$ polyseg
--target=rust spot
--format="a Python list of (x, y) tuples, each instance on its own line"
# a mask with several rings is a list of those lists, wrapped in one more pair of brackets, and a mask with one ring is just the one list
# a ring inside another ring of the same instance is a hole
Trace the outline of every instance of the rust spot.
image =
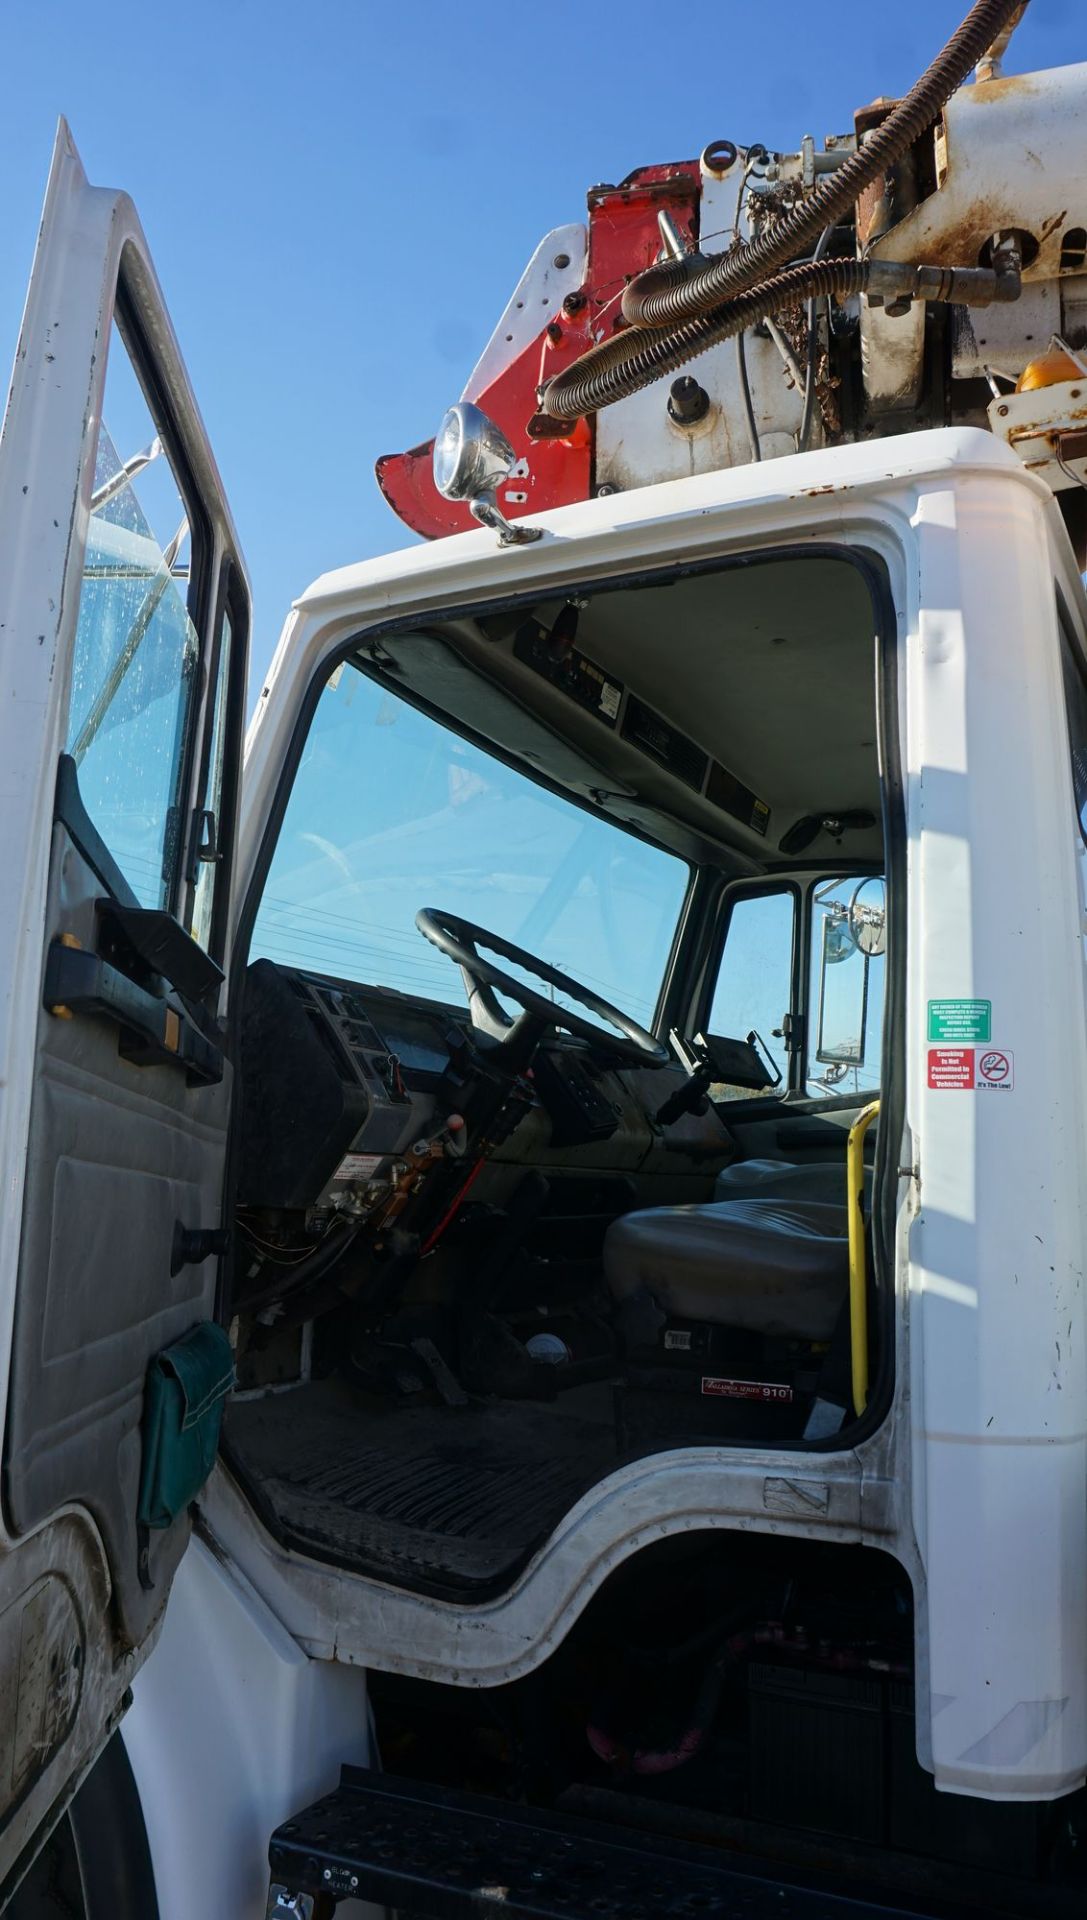
[(1056, 231), (1063, 228), (1068, 218), (1068, 210), (1064, 209), (1043, 223), (1040, 236), (1041, 245)]

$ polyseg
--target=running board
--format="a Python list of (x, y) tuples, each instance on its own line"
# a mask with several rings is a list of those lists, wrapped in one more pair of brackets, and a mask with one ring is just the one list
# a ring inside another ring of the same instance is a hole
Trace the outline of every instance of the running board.
[(366, 1769), (343, 1767), (339, 1789), (277, 1829), (268, 1847), (272, 1878), (267, 1920), (327, 1920), (342, 1900), (366, 1900), (420, 1920), (635, 1920), (837, 1920), (933, 1920), (949, 1913), (946, 1907), (911, 1905), (825, 1879), (804, 1884), (760, 1861), (675, 1842), (645, 1844), (629, 1831), (400, 1780)]

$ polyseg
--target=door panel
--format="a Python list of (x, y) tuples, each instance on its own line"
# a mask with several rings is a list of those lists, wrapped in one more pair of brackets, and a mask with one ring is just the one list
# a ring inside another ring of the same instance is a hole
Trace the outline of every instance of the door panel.
[[(5, 1418), (0, 1533), (0, 1906), (119, 1718), (131, 1678), (153, 1642), (190, 1529), (188, 1513), (143, 1540), (137, 1530), (145, 1378), (151, 1358), (213, 1312), (216, 1260), (177, 1261), (175, 1230), (215, 1228), (221, 1219), (230, 1086), (218, 968), (200, 951), (226, 923), (243, 716), (248, 591), (227, 506), (133, 207), (124, 195), (89, 187), (65, 126), (60, 128), (0, 447), (0, 1093), (0, 1388)], [(187, 1073), (183, 1045), (194, 1035), (212, 1072)], [(73, 983), (70, 1007), (52, 990), (60, 954)], [(123, 934), (103, 906), (145, 911)]]
[[(848, 1132), (865, 1103), (863, 1099), (854, 1107), (843, 1107), (820, 1113), (790, 1111), (788, 1107), (780, 1105), (769, 1115), (754, 1114), (738, 1121), (727, 1115), (728, 1128), (742, 1159), (769, 1158), (800, 1164), (841, 1163), (843, 1205), (845, 1197), (845, 1161)], [(871, 1131), (865, 1155), (870, 1159), (874, 1152), (875, 1134)]]
[[(137, 1644), (162, 1609), (171, 1575), (188, 1536), (187, 1520), (150, 1538), (152, 1588), (140, 1578), (135, 1522), (141, 1454), (139, 1428), (147, 1360), (212, 1311), (217, 1267), (212, 1259), (171, 1272), (174, 1223), (192, 1229), (218, 1220), (231, 1074), (216, 1086), (187, 1086), (185, 1075), (170, 1064), (136, 1067), (118, 1060), (118, 1028), (105, 1020), (57, 1018), (42, 1007), (38, 1014), (38, 1075), (32, 1106), (3, 1481), (6, 1510), (14, 1533), (28, 1533), (64, 1503), (85, 1504), (101, 1528), (112, 1568), (114, 1596), (125, 1638)], [(46, 941), (66, 934), (92, 949), (102, 885), (59, 823), (54, 834)]]

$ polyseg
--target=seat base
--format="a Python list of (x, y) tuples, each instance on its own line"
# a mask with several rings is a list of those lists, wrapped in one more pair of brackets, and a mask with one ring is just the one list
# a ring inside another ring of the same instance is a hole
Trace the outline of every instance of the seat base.
[(643, 1291), (653, 1296), (667, 1316), (747, 1330), (761, 1335), (819, 1342), (830, 1339), (848, 1289), (847, 1209), (822, 1202), (765, 1198), (648, 1209), (625, 1215), (610, 1227), (604, 1245), (605, 1276), (613, 1297), (620, 1302)]

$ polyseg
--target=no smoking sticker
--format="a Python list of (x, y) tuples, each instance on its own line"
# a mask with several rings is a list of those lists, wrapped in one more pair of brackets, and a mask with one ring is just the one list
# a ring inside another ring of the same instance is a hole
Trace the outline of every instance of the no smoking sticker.
[(1010, 1091), (1014, 1086), (1014, 1059), (1011, 1053), (1002, 1049), (979, 1049), (977, 1055), (977, 1091)]
[(1011, 1091), (1014, 1086), (1014, 1056), (1009, 1050), (997, 1048), (949, 1047), (930, 1047), (928, 1051), (928, 1087), (937, 1091)]

